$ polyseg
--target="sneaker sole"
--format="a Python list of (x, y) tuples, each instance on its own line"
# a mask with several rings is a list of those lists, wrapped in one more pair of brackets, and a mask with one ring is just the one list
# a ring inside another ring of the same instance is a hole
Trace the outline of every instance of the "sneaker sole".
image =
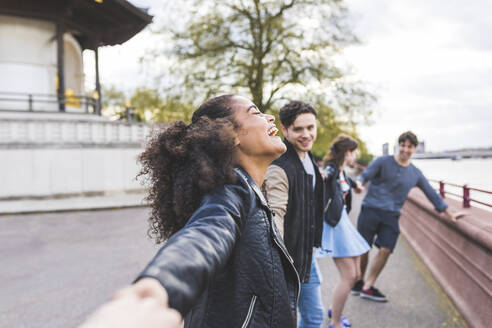
[(353, 289), (350, 293), (351, 295), (358, 296), (360, 295), (360, 291), (353, 291)]
[(364, 294), (365, 293), (360, 293), (360, 297), (362, 298), (371, 300), (379, 302), (386, 302), (388, 301), (387, 298), (378, 297), (370, 295)]

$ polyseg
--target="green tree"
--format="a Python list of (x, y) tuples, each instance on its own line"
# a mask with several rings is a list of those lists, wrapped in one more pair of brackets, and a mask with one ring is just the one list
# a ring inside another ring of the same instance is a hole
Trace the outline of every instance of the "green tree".
[[(359, 82), (347, 79), (348, 71), (338, 64), (339, 56), (347, 45), (356, 43), (357, 39), (352, 32), (347, 19), (347, 9), (341, 0), (211, 0), (206, 2), (198, 1), (190, 1), (188, 16), (184, 24), (177, 24), (172, 21), (165, 22), (165, 26), (160, 32), (167, 37), (171, 34), (173, 39), (173, 47), (170, 54), (175, 60), (170, 71), (172, 78), (167, 75), (166, 81), (170, 90), (175, 90), (183, 94), (206, 95), (207, 98), (213, 94), (235, 92), (249, 94), (262, 111), (267, 111), (273, 108), (276, 102), (284, 98), (291, 98), (293, 93), (304, 94), (303, 88), (310, 90), (315, 86), (318, 94), (333, 93), (337, 91), (347, 92), (348, 98), (352, 92), (360, 92)], [(157, 52), (149, 51), (151, 59), (161, 58), (163, 54), (161, 49)], [(345, 101), (338, 98), (332, 100)]]
[(114, 118), (120, 119), (124, 117), (125, 106), (126, 98), (125, 93), (119, 90), (113, 85), (107, 88), (103, 85), (102, 96), (103, 94), (102, 101), (102, 115)]
[[(197, 0), (183, 0), (180, 6), (187, 9), (182, 13), (171, 16), (156, 33), (163, 37), (163, 42), (154, 42), (159, 48), (149, 49), (143, 61), (153, 70), (164, 58), (169, 68), (160, 78), (166, 94), (178, 104), (197, 104), (210, 96), (222, 93), (238, 93), (251, 97), (261, 110), (277, 114), (278, 109), (288, 100), (297, 99), (308, 101), (316, 107), (320, 124), (318, 138), (314, 151), (319, 156), (324, 155), (335, 136), (342, 132), (358, 137), (356, 125), (370, 122), (375, 97), (367, 90), (367, 86), (353, 76), (350, 66), (343, 61), (343, 51), (346, 46), (357, 43), (358, 39), (352, 31), (348, 18), (348, 11), (343, 0), (212, 0), (204, 2)], [(162, 49), (163, 44), (172, 45), (167, 52)], [(366, 149), (362, 142), (361, 147)]]
[(119, 90), (113, 85), (109, 88), (104, 90), (103, 115), (117, 119), (126, 120), (126, 108), (130, 107), (130, 112), (134, 121), (143, 122), (155, 122), (166, 123), (177, 120), (182, 120), (188, 123), (191, 122), (191, 118), (194, 110), (194, 105), (190, 102), (183, 102), (180, 98), (169, 96), (164, 99), (156, 89), (142, 87), (136, 88), (128, 100), (123, 91)]
[(137, 88), (134, 92), (130, 99), (128, 99), (124, 92), (118, 89), (113, 85), (108, 88), (103, 88), (103, 93), (102, 114), (117, 120), (127, 120), (127, 107), (130, 112), (130, 120), (140, 122), (148, 121), (152, 114), (152, 112), (156, 106), (161, 106), (162, 101), (158, 93), (153, 90), (144, 88)]
[(195, 109), (193, 104), (189, 101), (183, 101), (176, 97), (170, 97), (172, 96), (166, 98), (161, 108), (154, 116), (154, 121), (159, 122), (170, 122), (176, 120), (182, 120), (187, 123), (191, 123), (192, 114)]
[(168, 96), (164, 100), (156, 89), (142, 88), (137, 88), (130, 100), (131, 105), (136, 115), (144, 121), (163, 122), (165, 123), (177, 120), (182, 120), (188, 123), (191, 122), (191, 118), (194, 108), (192, 103), (182, 101), (176, 97)]
[(153, 89), (145, 88), (137, 88), (134, 92), (129, 101), (129, 103), (132, 109), (132, 113), (134, 114), (138, 121), (154, 121), (154, 118), (158, 112), (162, 109), (163, 105), (163, 101), (157, 90)]

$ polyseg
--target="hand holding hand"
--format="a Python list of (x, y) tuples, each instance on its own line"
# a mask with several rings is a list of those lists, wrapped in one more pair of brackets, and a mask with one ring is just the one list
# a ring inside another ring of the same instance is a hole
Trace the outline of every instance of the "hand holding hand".
[(78, 328), (138, 328), (142, 327), (151, 328), (177, 328), (181, 327), (181, 316), (177, 311), (168, 307), (167, 298), (167, 293), (157, 280), (149, 278), (143, 278), (133, 285), (125, 288), (116, 293), (110, 301), (102, 306), (94, 313), (89, 318), (89, 319)]
[(158, 280), (151, 278), (142, 278), (134, 284), (124, 288), (115, 293), (112, 299), (117, 299), (131, 295), (135, 296), (139, 298), (153, 298), (157, 301), (162, 305), (168, 308), (168, 296), (166, 291), (162, 285), (160, 284)]

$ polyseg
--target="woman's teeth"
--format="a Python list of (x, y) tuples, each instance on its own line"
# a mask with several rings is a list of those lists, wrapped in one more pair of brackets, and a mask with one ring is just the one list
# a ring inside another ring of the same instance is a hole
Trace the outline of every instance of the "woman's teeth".
[(271, 136), (275, 136), (278, 131), (278, 129), (274, 127), (270, 128), (268, 131), (268, 135)]

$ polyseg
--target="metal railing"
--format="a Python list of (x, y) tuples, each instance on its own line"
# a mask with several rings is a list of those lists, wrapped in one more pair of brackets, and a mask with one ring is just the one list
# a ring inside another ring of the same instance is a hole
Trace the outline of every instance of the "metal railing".
[(37, 110), (35, 105), (50, 104), (62, 104), (76, 108), (83, 108), (83, 112), (89, 114), (100, 114), (98, 98), (80, 95), (66, 95), (60, 99), (59, 95), (55, 94), (31, 93), (9, 92), (0, 92), (0, 111), (2, 108), (2, 103), (19, 103), (19, 107), (12, 108), (15, 110), (26, 110), (32, 112), (45, 111), (47, 110)]
[[(443, 181), (441, 180), (437, 180), (429, 179), (429, 181), (434, 182), (439, 184), (439, 189), (435, 189), (438, 191), (442, 198), (445, 198), (446, 194), (452, 195), (462, 199), (462, 203), (464, 208), (470, 208), (470, 203), (473, 202), (483, 205), (483, 206), (492, 207), (492, 204), (473, 199), (470, 196), (470, 191), (474, 191), (488, 194), (492, 195), (492, 191), (485, 190), (471, 187), (468, 187), (468, 185), (460, 185)], [(447, 185), (458, 188), (462, 188), (462, 195), (449, 191), (445, 191), (445, 185)]]

